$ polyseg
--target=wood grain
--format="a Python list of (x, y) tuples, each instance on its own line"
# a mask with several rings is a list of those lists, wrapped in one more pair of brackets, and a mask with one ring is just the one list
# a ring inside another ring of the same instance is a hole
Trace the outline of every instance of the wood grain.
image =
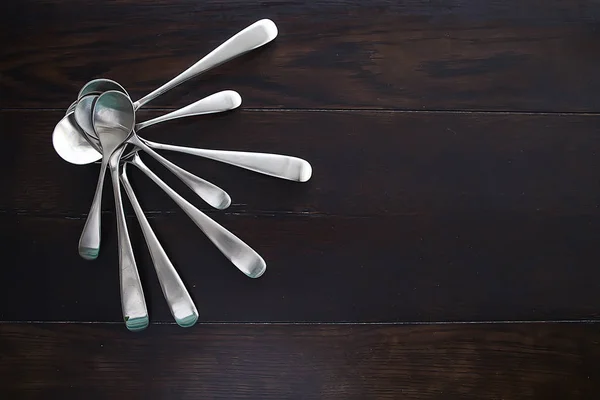
[(150, 105), (156, 107), (178, 107), (218, 90), (233, 88), (242, 94), (245, 108), (347, 108), (563, 111), (600, 111), (599, 42), (600, 3), (593, 1), (550, 0), (499, 0), (390, 1), (376, 0), (367, 2), (355, 0), (319, 1), (205, 1), (171, 0), (167, 1), (117, 0), (109, 3), (86, 0), (25, 0), (2, 3), (0, 15), (0, 75), (0, 108), (66, 108), (84, 83), (95, 77), (114, 78), (128, 88), (134, 98), (139, 98), (179, 73), (239, 30), (261, 18), (272, 18), (280, 27), (280, 35), (272, 45), (187, 83)]
[(600, 357), (600, 335), (596, 326), (547, 324), (537, 325), (380, 326), (226, 325), (205, 325), (186, 330), (173, 326), (152, 326), (134, 338), (121, 326), (91, 325), (19, 325), (1, 324), (0, 329), (0, 389), (6, 398), (41, 399), (52, 397), (64, 399), (197, 399), (442, 399), (594, 399), (600, 388), (600, 371), (596, 360)]
[[(471, 214), (483, 220), (498, 213), (507, 215), (598, 216), (600, 211), (600, 137), (598, 129), (600, 117), (588, 115), (533, 115), (462, 113), (350, 112), (265, 112), (238, 111), (219, 116), (191, 118), (150, 128), (139, 133), (150, 139), (187, 146), (287, 154), (305, 158), (313, 165), (314, 174), (309, 182), (300, 184), (271, 178), (227, 165), (191, 156), (164, 152), (169, 159), (225, 189), (234, 200), (229, 213), (256, 214), (374, 216)], [(62, 117), (62, 112), (2, 111), (0, 115), (0, 124), (7, 133), (0, 151), (0, 179), (8, 189), (0, 198), (0, 210), (12, 213), (80, 217), (88, 213), (99, 169), (97, 165), (79, 166), (68, 164), (57, 156), (51, 145), (52, 126)], [(132, 168), (131, 177), (146, 212), (176, 212), (178, 207), (140, 172)], [(208, 206), (161, 166), (149, 160), (148, 164), (172, 186), (200, 208), (207, 210)], [(114, 206), (110, 194), (104, 197), (104, 210), (112, 212)], [(140, 121), (160, 113), (142, 113)]]
[[(549, 0), (329, 1), (115, 0), (21, 0), (0, 4), (0, 255), (0, 398), (5, 399), (148, 399), (245, 398), (268, 399), (596, 399), (600, 391), (600, 336), (598, 332), (600, 277), (600, 123), (600, 3), (593, 1)], [(137, 335), (125, 330), (121, 316), (113, 208), (109, 190), (105, 191), (101, 256), (93, 263), (79, 258), (75, 249), (94, 190), (99, 166), (76, 167), (61, 160), (51, 148), (51, 131), (82, 85), (94, 77), (109, 77), (122, 83), (135, 99), (160, 86), (241, 29), (262, 17), (274, 19), (281, 33), (274, 43), (188, 82), (156, 100), (137, 115), (141, 121), (223, 89), (237, 89), (244, 99), (242, 111), (171, 123), (142, 132), (149, 139), (198, 147), (283, 153), (303, 157), (314, 166), (314, 178), (306, 184), (286, 182), (185, 155), (168, 155), (173, 161), (228, 190), (235, 202), (225, 213), (211, 210), (155, 163), (148, 163), (173, 187), (258, 251), (268, 262), (267, 274), (253, 281), (236, 270), (170, 200), (137, 171), (129, 172), (150, 222), (198, 305), (201, 323), (186, 330), (173, 325), (136, 221), (128, 207), (128, 221), (153, 325)]]
[[(152, 214), (150, 222), (187, 286), (199, 309), (201, 322), (345, 322), (559, 320), (598, 319), (600, 282), (599, 219), (587, 217), (559, 217), (500, 214), (483, 216), (465, 213), (444, 216), (322, 217), (236, 215), (210, 214), (220, 223), (244, 240), (264, 257), (268, 265), (266, 274), (257, 280), (249, 279), (230, 264), (184, 214)], [(0, 253), (5, 256), (0, 273), (0, 282), (11, 282), (0, 291), (0, 321), (121, 321), (115, 224), (113, 216), (105, 217), (101, 257), (92, 263), (78, 257), (76, 246), (84, 223), (82, 219), (2, 215), (1, 220)], [(152, 321), (172, 321), (137, 224), (131, 217), (129, 225)]]

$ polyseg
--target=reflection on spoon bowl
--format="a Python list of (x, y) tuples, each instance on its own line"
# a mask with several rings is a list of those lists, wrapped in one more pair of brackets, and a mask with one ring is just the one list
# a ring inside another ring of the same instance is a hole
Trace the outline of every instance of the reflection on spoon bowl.
[(85, 133), (81, 131), (75, 120), (73, 111), (64, 116), (55, 127), (52, 137), (53, 146), (58, 155), (66, 161), (73, 164), (80, 165), (92, 163), (101, 159), (102, 155), (92, 147), (85, 137)]

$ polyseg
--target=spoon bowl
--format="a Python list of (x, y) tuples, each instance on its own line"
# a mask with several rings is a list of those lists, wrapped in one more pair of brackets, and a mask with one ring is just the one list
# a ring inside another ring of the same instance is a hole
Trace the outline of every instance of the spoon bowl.
[(81, 129), (87, 134), (97, 139), (97, 134), (95, 133), (92, 121), (92, 116), (93, 108), (99, 96), (100, 95), (91, 94), (85, 96), (78, 101), (75, 107), (74, 113), (75, 119)]
[(88, 95), (93, 94), (99, 95), (107, 91), (119, 91), (125, 94), (130, 97), (128, 93), (123, 86), (116, 82), (116, 81), (104, 78), (98, 78), (90, 81), (83, 86), (78, 95), (78, 100), (80, 100), (84, 97)]
[(92, 114), (93, 128), (99, 139), (104, 153), (111, 154), (129, 138), (132, 134), (135, 123), (135, 114), (131, 100), (126, 95), (119, 91), (107, 91), (98, 97), (94, 105)]
[(85, 134), (76, 122), (73, 110), (61, 119), (55, 127), (53, 132), (52, 139), (53, 146), (58, 155), (67, 162), (78, 165), (83, 165), (92, 163), (99, 160), (103, 157), (98, 151), (94, 149), (86, 139)]
[(95, 102), (100, 107), (94, 107), (94, 128), (98, 136), (102, 153), (102, 159), (99, 177), (95, 193), (78, 246), (79, 253), (82, 258), (89, 260), (97, 258), (100, 247), (101, 203), (104, 179), (107, 167), (115, 150), (123, 145), (133, 130), (134, 118), (131, 101), (123, 102), (122, 98), (129, 99), (119, 91), (108, 91), (101, 95)]

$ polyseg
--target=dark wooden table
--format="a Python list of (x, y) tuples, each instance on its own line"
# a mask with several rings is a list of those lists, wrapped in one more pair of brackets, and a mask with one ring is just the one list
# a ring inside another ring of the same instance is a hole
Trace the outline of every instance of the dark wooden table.
[[(600, 3), (592, 0), (287, 1), (91, 0), (13, 0), (0, 5), (0, 180), (3, 189), (0, 198), (0, 398), (309, 399), (425, 398), (430, 399), (600, 398), (600, 30)], [(127, 203), (128, 221), (151, 315), (151, 325), (142, 333), (127, 332), (121, 318), (112, 191), (104, 191), (103, 246), (99, 259), (88, 263), (77, 256), (76, 246), (93, 195), (98, 165), (78, 167), (62, 161), (51, 148), (51, 131), (84, 83), (99, 76), (118, 80), (136, 100), (180, 72), (237, 31), (263, 17), (276, 21), (280, 34), (273, 44), (222, 66), (169, 92), (138, 114), (140, 120), (156, 116), (222, 89), (237, 89), (245, 100), (240, 111), (179, 121), (146, 129), (145, 137), (181, 145), (290, 154), (310, 160), (315, 175), (307, 184), (286, 182), (185, 155), (169, 154), (170, 159), (228, 190), (234, 202), (226, 212), (213, 211), (155, 163), (147, 161), (169, 184), (261, 253), (269, 265), (266, 274), (258, 280), (247, 279), (226, 260), (174, 204), (137, 170), (130, 175), (151, 223), (198, 305), (201, 316), (198, 325), (184, 330), (172, 323), (137, 222)]]

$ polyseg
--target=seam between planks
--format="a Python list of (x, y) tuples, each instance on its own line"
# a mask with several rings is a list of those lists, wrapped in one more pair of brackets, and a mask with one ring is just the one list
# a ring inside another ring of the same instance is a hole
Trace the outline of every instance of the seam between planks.
[[(221, 326), (236, 325), (259, 326), (350, 326), (354, 325), (359, 326), (433, 326), (438, 325), (442, 326), (447, 325), (496, 325), (511, 324), (511, 325), (522, 324), (600, 324), (600, 319), (575, 319), (573, 320), (493, 320), (471, 321), (409, 321), (387, 322), (354, 322), (350, 321), (334, 322), (249, 322), (239, 321), (217, 322), (202, 322), (197, 326)], [(0, 325), (5, 324), (33, 324), (56, 325), (81, 324), (90, 325), (122, 325), (123, 321), (50, 321), (28, 320), (26, 321), (0, 321)], [(151, 325), (178, 325), (173, 321), (157, 321), (149, 323)]]
[[(528, 111), (506, 110), (456, 110), (450, 109), (446, 110), (442, 109), (397, 109), (375, 108), (275, 108), (239, 108), (238, 111), (249, 112), (261, 112), (300, 113), (304, 112), (311, 113), (393, 113), (420, 114), (439, 114), (494, 115), (557, 116), (591, 116), (595, 117), (600, 116), (600, 112), (578, 111)], [(0, 112), (64, 112), (64, 108), (2, 108)], [(179, 108), (147, 108), (143, 111), (164, 112), (169, 112), (177, 110)]]

